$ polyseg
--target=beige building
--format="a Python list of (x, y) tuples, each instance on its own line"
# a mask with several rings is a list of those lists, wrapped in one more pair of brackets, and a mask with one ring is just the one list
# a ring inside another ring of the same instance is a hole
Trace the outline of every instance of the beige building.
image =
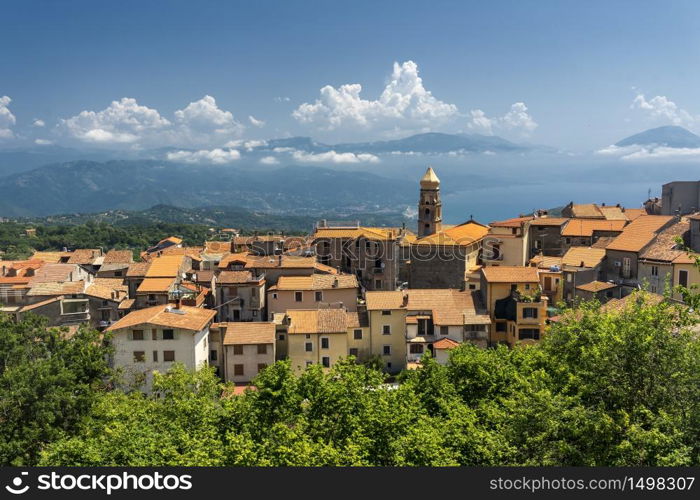
[[(690, 254), (685, 253), (675, 258), (673, 262), (673, 279), (675, 285), (684, 287), (690, 289), (693, 285), (700, 286), (700, 270), (697, 265), (697, 259), (700, 258), (700, 254)], [(673, 298), (677, 300), (683, 300), (682, 294), (681, 294), (674, 290)]]
[(526, 232), (527, 223), (534, 218), (531, 216), (527, 216), (489, 223), (489, 234), (483, 239), (481, 257), (483, 264), (487, 266), (493, 265), (519, 266), (523, 266), (527, 263)]
[(275, 349), (276, 339), (276, 328), (274, 323), (268, 322), (239, 322), (237, 323), (217, 323), (212, 326), (212, 330), (217, 332), (219, 338), (223, 339), (218, 346), (217, 360), (222, 368), (221, 375), (225, 381), (237, 383), (248, 383), (261, 371), (268, 366), (274, 364), (276, 357)]
[(268, 301), (268, 314), (281, 313), (293, 309), (303, 309), (326, 308), (330, 306), (343, 307), (349, 311), (356, 312), (359, 290), (359, 286), (356, 276), (348, 274), (327, 275), (319, 274), (313, 274), (309, 276), (301, 276), (297, 277), (287, 276), (280, 277), (276, 285), (270, 288), (267, 293)]
[(265, 275), (255, 275), (250, 271), (244, 270), (242, 271), (221, 271), (214, 279), (216, 306), (218, 313), (218, 319), (223, 322), (248, 321), (264, 321), (265, 300), (266, 302), (265, 292), (266, 282)]
[(492, 322), (489, 340), (489, 345), (504, 343), (512, 346), (519, 342), (530, 343), (538, 341), (543, 333), (546, 322), (548, 301), (547, 297), (541, 292), (540, 285), (539, 270), (534, 267), (504, 266), (490, 266), (482, 269), (482, 282), (481, 291), (482, 297), (490, 313)]
[(176, 362), (181, 363), (189, 370), (197, 370), (206, 364), (209, 358), (209, 328), (215, 315), (215, 311), (196, 307), (169, 305), (160, 305), (133, 311), (109, 327), (106, 331), (114, 333), (111, 341), (114, 348), (112, 361), (113, 367), (123, 369), (127, 382), (145, 383), (146, 388), (150, 387), (152, 373), (156, 371), (165, 372)]
[(639, 283), (648, 287), (648, 291), (659, 294), (664, 294), (667, 285), (671, 288), (677, 284), (674, 280), (674, 260), (686, 253), (682, 246), (677, 243), (676, 238), (689, 242), (690, 223), (680, 220), (669, 227), (660, 232), (653, 241), (642, 250), (639, 254), (637, 276)]
[[(360, 357), (360, 349), (366, 350), (364, 338), (368, 330), (367, 325), (363, 323), (363, 315), (356, 312), (350, 312), (342, 308), (329, 308), (325, 309), (293, 310), (287, 310), (285, 321), (287, 334), (285, 347), (293, 369), (298, 372), (302, 371), (312, 364), (319, 364), (325, 368), (330, 368), (341, 359), (351, 355)], [(355, 341), (358, 334), (361, 338)]]
[(386, 371), (396, 374), (407, 367), (407, 337), (406, 322), (408, 297), (401, 291), (374, 292), (366, 292), (366, 304), (369, 320), (370, 351), (372, 355), (380, 358)]

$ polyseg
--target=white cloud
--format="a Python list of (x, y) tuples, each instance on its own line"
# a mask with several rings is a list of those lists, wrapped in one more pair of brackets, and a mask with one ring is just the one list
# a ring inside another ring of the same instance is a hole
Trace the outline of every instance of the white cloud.
[(258, 161), (262, 164), (269, 165), (275, 165), (280, 163), (278, 159), (273, 156), (267, 156), (262, 158)]
[(216, 101), (213, 96), (205, 95), (202, 99), (190, 103), (183, 109), (175, 112), (175, 117), (177, 122), (180, 126), (180, 131), (191, 138), (195, 138), (204, 135), (204, 143), (208, 138), (211, 142), (211, 135), (218, 136), (232, 137), (239, 136), (245, 128), (243, 125), (235, 120), (232, 113), (221, 109), (217, 106)]
[(283, 96), (278, 96), (273, 99), (276, 102), (290, 102), (291, 99), (289, 97)]
[(249, 115), (248, 118), (251, 124), (252, 125), (256, 127), (261, 128), (265, 126), (266, 122), (263, 120), (258, 119), (251, 115)]
[(338, 164), (347, 163), (377, 163), (381, 160), (376, 156), (371, 154), (357, 154), (348, 152), (344, 153), (338, 153), (334, 151), (330, 151), (316, 154), (296, 150), (291, 154), (296, 161), (308, 163), (334, 163)]
[(217, 148), (210, 150), (186, 151), (184, 150), (167, 153), (167, 159), (171, 161), (190, 163), (197, 163), (226, 164), (240, 159), (240, 152), (234, 149), (226, 149)]
[(34, 119), (32, 125), (36, 127), (45, 127), (45, 125), (46, 125), (44, 120), (40, 119), (36, 118), (38, 119)]
[(671, 159), (675, 160), (690, 159), (697, 160), (700, 155), (700, 148), (675, 148), (666, 146), (646, 145), (633, 145), (620, 147), (612, 145), (596, 151), (596, 154), (616, 157), (624, 161), (637, 160), (666, 160)]
[(14, 133), (10, 128), (16, 124), (16, 118), (9, 109), (9, 105), (13, 100), (7, 96), (0, 96), (0, 139), (10, 139), (14, 137)]
[(291, 114), (297, 121), (327, 131), (347, 128), (354, 131), (379, 131), (389, 135), (396, 135), (410, 131), (429, 130), (447, 122), (457, 116), (458, 112), (456, 105), (446, 103), (434, 97), (424, 86), (422, 80), (418, 75), (418, 65), (411, 60), (402, 64), (394, 63), (392, 77), (377, 100), (368, 100), (361, 97), (362, 86), (358, 83), (341, 85), (338, 89), (328, 85), (320, 89), (320, 97), (312, 103), (303, 103)]
[(671, 101), (665, 96), (656, 96), (647, 100), (644, 94), (638, 93), (632, 103), (631, 108), (641, 110), (647, 114), (650, 118), (663, 122), (679, 126), (692, 126), (698, 121), (698, 117), (692, 115), (685, 110), (678, 107), (675, 102)]
[(264, 140), (232, 140), (227, 142), (223, 147), (234, 148), (243, 148), (249, 152), (257, 148), (266, 146), (268, 143)]
[(85, 110), (70, 118), (61, 120), (59, 127), (72, 137), (84, 142), (99, 143), (133, 143), (163, 131), (171, 125), (169, 121), (161, 116), (157, 110), (139, 105), (135, 99), (125, 97), (118, 101), (114, 101), (105, 109), (97, 112)]
[(39, 139), (35, 139), (34, 143), (41, 146), (51, 145), (55, 143), (54, 142), (50, 140), (43, 139), (37, 138)]
[(467, 125), (469, 129), (475, 132), (487, 135), (491, 135), (500, 132), (513, 133), (526, 136), (532, 133), (539, 126), (528, 112), (527, 106), (522, 102), (517, 102), (512, 104), (510, 110), (503, 116), (489, 118), (482, 110), (478, 109), (470, 111), (470, 120)]

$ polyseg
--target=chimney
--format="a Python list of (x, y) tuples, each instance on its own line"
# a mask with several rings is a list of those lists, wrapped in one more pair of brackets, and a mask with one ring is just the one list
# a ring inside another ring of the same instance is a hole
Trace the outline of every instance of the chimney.
[(278, 263), (281, 267), (282, 263), (282, 254), (279, 254), (278, 257)]
[(408, 300), (409, 298), (407, 293), (404, 293), (403, 296), (402, 303), (402, 307), (406, 307), (408, 303)]

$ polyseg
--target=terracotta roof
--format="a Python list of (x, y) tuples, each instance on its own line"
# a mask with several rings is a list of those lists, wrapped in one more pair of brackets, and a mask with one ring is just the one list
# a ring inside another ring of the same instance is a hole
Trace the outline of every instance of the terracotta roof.
[(147, 324), (176, 328), (194, 331), (201, 331), (211, 322), (216, 314), (216, 311), (208, 309), (181, 305), (179, 309), (175, 309), (168, 305), (160, 305), (131, 312), (109, 327), (106, 331), (112, 331)]
[[(85, 290), (85, 294), (91, 296), (101, 298), (105, 300), (114, 300), (119, 301), (125, 298), (128, 291), (128, 286), (124, 285), (121, 279), (107, 278), (95, 278), (92, 284)], [(113, 298), (113, 292), (117, 292), (117, 296)]]
[(479, 241), (488, 234), (488, 227), (475, 221), (469, 221), (465, 223), (436, 233), (417, 240), (414, 244), (419, 245), (438, 245), (461, 246), (467, 246)]
[(133, 262), (133, 255), (132, 251), (128, 250), (114, 250), (114, 249), (107, 252), (104, 257), (103, 264), (129, 264)]
[(60, 263), (56, 264), (50, 263), (52, 264), (46, 264), (35, 271), (35, 275), (31, 278), (31, 283), (69, 281), (72, 273), (77, 273), (79, 268), (76, 264), (64, 264)]
[(167, 277), (176, 277), (178, 274), (184, 260), (184, 255), (165, 255), (154, 259), (151, 261), (145, 274), (146, 277), (156, 277), (160, 278)]
[(275, 343), (276, 325), (271, 322), (230, 322), (228, 323), (219, 323), (218, 326), (225, 331), (223, 342), (224, 345), (256, 344), (271, 344)]
[(697, 212), (693, 214), (687, 216), (688, 219), (693, 220), (700, 220), (700, 212)]
[(571, 247), (562, 258), (562, 264), (567, 266), (578, 267), (583, 263), (582, 267), (593, 268), (599, 265), (605, 257), (606, 253), (604, 248), (580, 247)]
[(690, 224), (685, 221), (680, 221), (665, 229), (659, 233), (649, 246), (643, 249), (639, 256), (640, 259), (669, 262), (671, 262), (680, 255), (686, 253), (681, 249), (677, 248), (676, 238), (681, 237), (690, 230)]
[(210, 283), (214, 275), (214, 271), (208, 270), (196, 270), (198, 271), (193, 271), (196, 276), (196, 280), (195, 281), (199, 283), (204, 283), (202, 282)]
[(230, 253), (232, 250), (232, 246), (231, 241), (205, 241), (204, 246), (203, 253), (211, 255), (224, 254)]
[(570, 220), (567, 218), (543, 217), (538, 218), (533, 218), (530, 222), (531, 225), (538, 226), (560, 226), (564, 224)]
[(521, 227), (521, 225), (533, 219), (533, 216), (528, 216), (524, 217), (520, 217), (499, 221), (490, 222), (489, 226), (494, 227)]
[(118, 307), (119, 310), (124, 310), (131, 309), (135, 303), (135, 299), (131, 298), (133, 299), (127, 299), (121, 302)]
[(36, 251), (29, 259), (36, 259), (41, 260), (48, 263), (59, 263), (63, 257), (68, 257), (72, 254), (70, 252), (52, 251)]
[(604, 236), (596, 239), (591, 246), (593, 247), (591, 248), (599, 248), (606, 249), (609, 244), (613, 242), (616, 237), (617, 236)]
[(623, 211), (625, 215), (629, 221), (633, 221), (639, 217), (647, 215), (646, 210), (642, 208), (635, 208), (633, 209), (627, 208)]
[(547, 256), (541, 255), (536, 255), (530, 260), (530, 264), (534, 265), (540, 269), (548, 269), (555, 266), (562, 267), (562, 257)]
[(688, 253), (684, 252), (682, 254), (676, 257), (673, 261), (674, 264), (695, 264), (696, 258), (700, 257), (700, 254), (693, 253), (689, 255)]
[(452, 325), (477, 324), (490, 324), (491, 320), (485, 308), (481, 303), (478, 292), (472, 291), (462, 291), (454, 289), (410, 289), (405, 292), (408, 299), (406, 307), (407, 311), (431, 312), (434, 324), (443, 326)]
[[(398, 238), (402, 230), (401, 228), (362, 227), (351, 228), (345, 228), (340, 227), (336, 228), (317, 228), (313, 236), (315, 239), (326, 238), (344, 238), (349, 239), (362, 238), (377, 241), (393, 240)], [(407, 237), (409, 232), (404, 231)]]
[(596, 204), (573, 204), (571, 207), (571, 211), (574, 217), (589, 218), (603, 218), (604, 216), (601, 212), (599, 208)]
[(150, 263), (148, 262), (137, 262), (130, 265), (125, 276), (130, 277), (145, 277), (147, 269)]
[(32, 285), (31, 288), (27, 293), (28, 296), (62, 295), (79, 294), (83, 293), (85, 289), (85, 281), (79, 281), (53, 282), (40, 282)]
[(365, 294), (367, 310), (385, 310), (405, 308), (404, 301), (404, 293), (401, 291), (369, 291)]
[(620, 299), (613, 298), (601, 307), (601, 310), (609, 313), (614, 312), (620, 312), (624, 310), (636, 300), (642, 301), (645, 306), (649, 306), (656, 305), (662, 302), (664, 298), (662, 295), (636, 291)]
[(314, 265), (314, 269), (320, 273), (333, 274), (340, 274), (340, 272), (335, 268), (325, 264), (319, 263), (321, 262), (316, 262)]
[(618, 220), (627, 221), (628, 219), (624, 212), (624, 209), (619, 206), (611, 205), (604, 206), (600, 206), (598, 207), (600, 211), (606, 220)]
[(615, 288), (618, 286), (616, 284), (612, 283), (597, 281), (598, 280), (585, 284), (576, 287), (577, 289), (594, 293), (613, 288)]
[(355, 275), (349, 274), (328, 275), (322, 274), (314, 274), (310, 276), (281, 276), (278, 280), (276, 287), (277, 290), (314, 290), (358, 288), (359, 284)]
[(61, 300), (65, 297), (61, 295), (56, 296), (34, 303), (25, 305), (20, 307), (19, 312), (24, 312), (29, 311), (51, 304)]
[(232, 263), (239, 263), (243, 265), (247, 262), (247, 258), (248, 252), (241, 252), (239, 253), (230, 253), (222, 257), (222, 258), (219, 262), (218, 267), (223, 269), (228, 267)]
[(567, 237), (591, 237), (594, 231), (609, 232), (621, 232), (627, 223), (626, 219), (622, 220), (588, 219), (570, 219), (566, 226), (563, 229), (561, 235)]
[(433, 348), (440, 350), (450, 350), (456, 348), (461, 344), (447, 337), (439, 340), (433, 343)]
[(297, 310), (288, 310), (287, 315), (290, 321), (288, 328), (288, 334), (346, 333), (348, 329), (353, 327), (352, 324), (353, 317), (348, 315), (345, 309), (339, 308), (333, 308), (331, 309)]
[(252, 272), (248, 271), (222, 271), (217, 277), (217, 282), (224, 284), (240, 284), (249, 282), (253, 280), (253, 276)]
[(657, 232), (666, 224), (673, 220), (673, 216), (662, 216), (648, 215), (637, 219), (627, 225), (620, 235), (606, 247), (609, 250), (613, 250), (633, 252), (639, 252), (655, 238)]
[(248, 269), (284, 268), (305, 269), (312, 269), (315, 267), (316, 261), (315, 257), (280, 256), (267, 256), (261, 257), (253, 256), (249, 256), (245, 268)]
[(538, 269), (534, 267), (512, 266), (486, 266), (482, 270), (487, 282), (494, 283), (516, 283), (527, 282), (531, 283), (539, 281)]
[(67, 263), (71, 264), (76, 264), (89, 265), (93, 264), (98, 257), (101, 256), (101, 251), (98, 249), (77, 249), (71, 253)]
[(170, 278), (147, 278), (143, 280), (135, 292), (139, 293), (165, 292), (169, 291), (176, 282), (176, 277)]
[(361, 328), (369, 326), (369, 320), (367, 312), (361, 312), (347, 312), (347, 328)]

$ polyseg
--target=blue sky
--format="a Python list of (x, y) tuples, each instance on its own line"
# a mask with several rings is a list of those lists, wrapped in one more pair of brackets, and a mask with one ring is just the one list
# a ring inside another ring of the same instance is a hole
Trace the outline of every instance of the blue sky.
[[(491, 133), (513, 139), (577, 150), (597, 149), (648, 127), (674, 123), (700, 133), (700, 1), (641, 2), (519, 1), (351, 2), (252, 2), (34, 1), (3, 1), (0, 39), (0, 146), (26, 145), (33, 142), (120, 148), (166, 146), (204, 148), (221, 146), (231, 141), (306, 134), (327, 142), (392, 138), (424, 130)], [(363, 87), (359, 93), (341, 85), (358, 83)], [(321, 97), (320, 89), (328, 84), (333, 88)]]

